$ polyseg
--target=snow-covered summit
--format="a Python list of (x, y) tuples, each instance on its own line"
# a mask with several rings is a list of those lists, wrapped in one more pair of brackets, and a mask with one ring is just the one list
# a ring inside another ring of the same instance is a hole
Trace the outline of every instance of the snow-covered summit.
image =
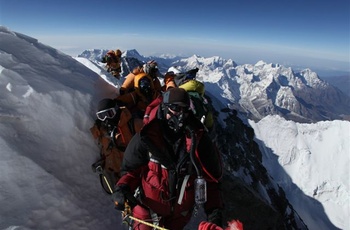
[(137, 59), (142, 62), (145, 62), (149, 59), (139, 54), (139, 52), (135, 49), (130, 49), (132, 50), (127, 50), (124, 52), (123, 52), (122, 56), (124, 57), (128, 57)]
[(79, 55), (77, 56), (79, 57), (83, 57), (88, 59), (91, 60), (101, 61), (103, 56), (109, 51), (106, 49), (89, 49), (84, 51)]

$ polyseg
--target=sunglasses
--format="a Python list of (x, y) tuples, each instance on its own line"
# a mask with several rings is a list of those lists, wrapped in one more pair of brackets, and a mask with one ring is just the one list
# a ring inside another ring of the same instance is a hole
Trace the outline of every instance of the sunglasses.
[(104, 121), (108, 118), (110, 119), (114, 117), (116, 115), (116, 111), (115, 108), (108, 108), (110, 109), (103, 110), (96, 113), (97, 118), (102, 121)]
[(175, 112), (179, 112), (184, 111), (184, 112), (188, 110), (188, 107), (186, 107), (176, 104), (168, 104), (168, 106), (167, 104), (168, 108)]

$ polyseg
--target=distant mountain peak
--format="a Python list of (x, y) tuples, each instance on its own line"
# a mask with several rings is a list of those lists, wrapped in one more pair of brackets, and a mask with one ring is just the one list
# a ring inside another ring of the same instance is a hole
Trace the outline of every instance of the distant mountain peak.
[(145, 58), (141, 55), (139, 53), (136, 49), (132, 49), (130, 50), (125, 50), (127, 51), (123, 52), (123, 56), (127, 57), (131, 57), (140, 58), (140, 56), (143, 60)]
[(260, 60), (254, 65), (257, 66), (265, 66), (267, 63), (262, 60)]

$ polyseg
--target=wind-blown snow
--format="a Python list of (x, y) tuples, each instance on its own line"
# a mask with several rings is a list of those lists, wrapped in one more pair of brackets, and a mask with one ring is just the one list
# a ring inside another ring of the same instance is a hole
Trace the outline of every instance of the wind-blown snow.
[[(337, 120), (331, 121), (320, 122), (313, 124), (302, 124), (291, 121), (287, 121), (278, 116), (268, 116), (256, 123), (249, 121), (250, 125), (254, 128), (256, 139), (261, 141), (271, 150), (264, 151), (263, 163), (273, 177), (285, 190), (288, 198), (294, 207), (301, 216), (310, 229), (327, 229), (322, 226), (321, 214), (314, 213), (317, 208), (315, 203), (311, 203), (306, 199), (300, 199), (305, 196), (299, 194), (299, 189), (307, 196), (315, 199), (321, 202), (327, 215), (334, 225), (342, 229), (349, 229), (349, 199), (350, 195), (349, 191), (350, 139), (350, 122)], [(280, 170), (285, 170), (289, 176), (288, 178), (280, 176), (287, 175)], [(278, 157), (278, 162), (274, 159)]]
[[(12, 32), (4, 27), (0, 27), (0, 150), (0, 230), (21, 229), (50, 230), (72, 229), (77, 230), (122, 229), (120, 213), (114, 209), (110, 197), (103, 192), (97, 175), (92, 172), (90, 166), (97, 159), (99, 152), (89, 130), (94, 121), (96, 104), (101, 98), (116, 96), (119, 83), (96, 64), (82, 58), (73, 58), (40, 43), (35, 39), (22, 34)], [(327, 214), (335, 225), (344, 229), (349, 229), (349, 223), (346, 219), (349, 215), (349, 170), (344, 166), (349, 165), (349, 123), (336, 121), (306, 125), (302, 125), (282, 120), (278, 117), (269, 117), (256, 124), (250, 123), (256, 130), (257, 139), (264, 140), (273, 153), (281, 156), (281, 164), (292, 178), (278, 178), (278, 170), (284, 170), (271, 159), (274, 155), (265, 155), (264, 164), (279, 183), (287, 187), (288, 195), (303, 219), (308, 217), (308, 212), (312, 212), (313, 204), (306, 203), (302, 204), (290, 197), (298, 186), (304, 193), (317, 199), (324, 205)], [(220, 101), (222, 92), (213, 90), (209, 86), (208, 93), (217, 97), (216, 101)], [(217, 75), (206, 76), (208, 81), (217, 82), (221, 74), (218, 69)], [(226, 95), (238, 96), (227, 87)], [(314, 227), (318, 226), (316, 222), (306, 221)], [(291, 145), (296, 147), (290, 152)], [(305, 212), (301, 212), (300, 208), (305, 208)], [(304, 173), (295, 175), (298, 171)], [(288, 186), (294, 190), (288, 191)], [(229, 65), (236, 65), (232, 61)], [(301, 197), (297, 193), (295, 198)]]

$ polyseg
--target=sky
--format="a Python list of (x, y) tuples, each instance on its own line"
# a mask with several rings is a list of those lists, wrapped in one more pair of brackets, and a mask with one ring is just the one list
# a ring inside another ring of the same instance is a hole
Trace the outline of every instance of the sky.
[[(114, 208), (109, 196), (103, 192), (97, 175), (93, 173), (90, 166), (98, 159), (98, 148), (89, 131), (95, 119), (95, 109), (98, 101), (103, 98), (112, 96), (117, 94), (120, 82), (96, 65), (84, 58), (76, 58), (78, 62), (67, 56), (61, 54), (47, 46), (38, 44), (33, 38), (22, 35), (16, 36), (2, 27), (0, 27), (0, 119), (0, 230), (58, 229), (97, 230), (122, 228), (120, 215)], [(328, 229), (319, 218), (326, 214), (334, 226), (346, 230), (350, 230), (349, 219), (349, 181), (350, 145), (349, 140), (350, 121), (330, 121), (311, 124), (300, 124), (285, 120), (275, 116), (269, 116), (257, 123), (249, 121), (256, 134), (257, 141), (264, 141), (268, 150), (263, 152), (264, 164), (271, 174), (287, 192), (287, 197), (306, 223), (312, 229)], [(318, 200), (323, 205), (320, 209), (318, 202), (310, 202), (310, 198), (306, 199), (306, 195)], [(290, 177), (283, 179), (281, 171), (286, 170)], [(218, 92), (209, 92), (219, 98)], [(305, 214), (302, 210), (311, 210)]]
[(232, 59), (239, 64), (255, 64), (258, 60), (303, 68), (308, 67), (316, 69), (320, 68), (338, 74), (350, 71), (350, 2), (346, 0), (333, 1), (329, 0), (320, 1), (312, 0), (307, 1), (299, 0), (294, 1), (280, 0), (256, 1), (250, 0), (194, 1), (164, 1), (160, 0), (146, 1), (124, 1), (110, 0), (100, 1), (66, 0), (54, 1), (0, 0), (0, 24), (12, 30), (37, 38), (42, 42), (73, 56), (80, 54), (86, 49), (114, 49), (119, 48), (123, 50), (135, 49), (145, 56), (165, 54), (190, 56), (194, 54), (205, 57), (218, 56), (228, 59)]

